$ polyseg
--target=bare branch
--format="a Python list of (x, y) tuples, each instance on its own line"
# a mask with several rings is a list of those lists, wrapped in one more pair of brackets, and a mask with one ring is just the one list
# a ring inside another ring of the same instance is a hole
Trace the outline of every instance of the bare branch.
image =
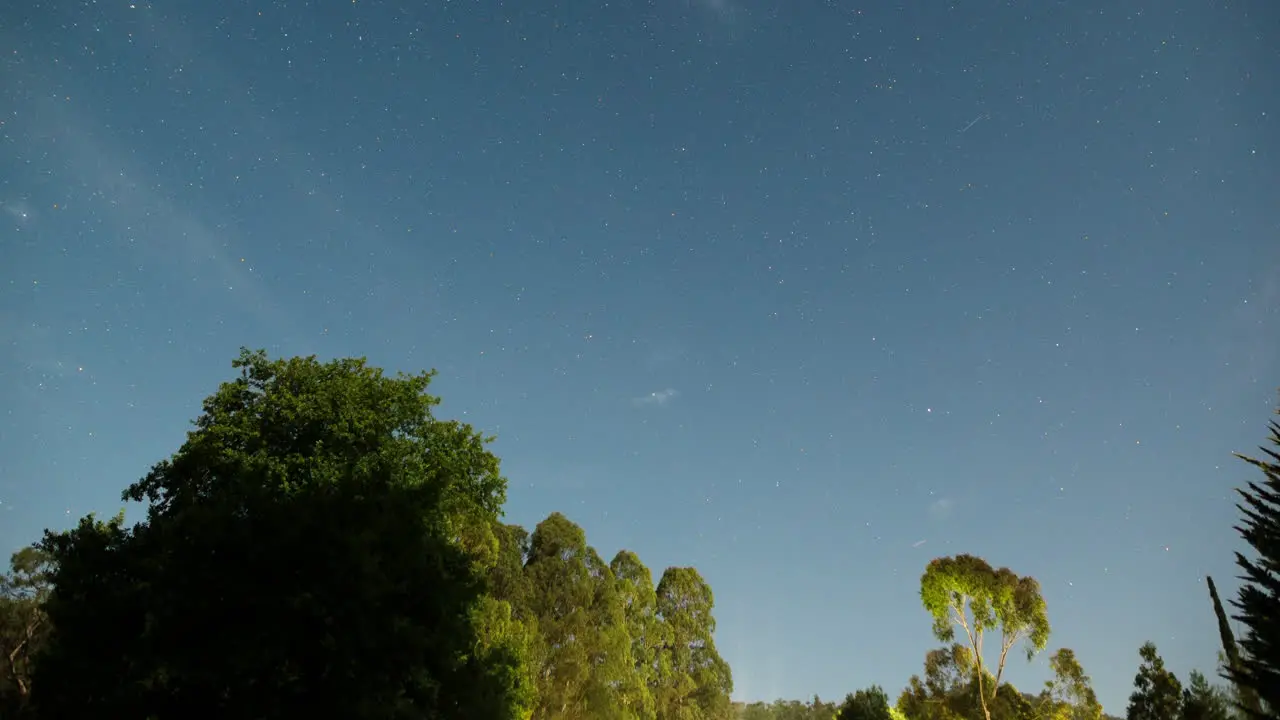
[[(1015, 645), (1021, 634), (1021, 631), (1015, 631), (1011, 633), (1006, 632), (1002, 634), (1002, 645), (998, 663), (998, 668), (995, 677), (995, 687), (998, 689), (1008, 651)], [(993, 690), (993, 698), (996, 697)]]

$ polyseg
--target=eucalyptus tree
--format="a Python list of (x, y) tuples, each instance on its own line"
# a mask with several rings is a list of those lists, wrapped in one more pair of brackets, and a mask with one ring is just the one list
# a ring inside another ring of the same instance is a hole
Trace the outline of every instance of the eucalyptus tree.
[[(979, 704), (986, 720), (991, 720), (991, 705), (996, 698), (1008, 654), (1019, 641), (1025, 641), (1027, 660), (1046, 647), (1050, 632), (1046, 606), (1038, 583), (1034, 578), (1019, 576), (1008, 568), (995, 569), (983, 559), (972, 555), (937, 558), (931, 561), (922, 576), (920, 593), (923, 605), (933, 620), (933, 633), (940, 641), (950, 643), (955, 640), (957, 627), (963, 631), (977, 678)], [(1001, 634), (993, 681), (986, 681), (987, 664), (982, 654), (986, 635), (995, 630)]]
[(729, 717), (732, 710), (730, 697), (733, 687), (730, 668), (717, 651), (714, 638), (716, 624), (713, 613), (714, 597), (710, 586), (693, 567), (669, 567), (663, 574), (656, 591), (657, 609), (667, 629), (665, 642), (659, 655), (658, 676), (655, 685), (655, 696), (659, 720), (715, 720)]
[(643, 706), (645, 700), (637, 685), (623, 603), (611, 570), (587, 542), (583, 529), (558, 512), (539, 523), (531, 537), (525, 572), (528, 579), (529, 607), (538, 629), (533, 658), (538, 689), (535, 716), (539, 718), (628, 718), (638, 716), (632, 706)]

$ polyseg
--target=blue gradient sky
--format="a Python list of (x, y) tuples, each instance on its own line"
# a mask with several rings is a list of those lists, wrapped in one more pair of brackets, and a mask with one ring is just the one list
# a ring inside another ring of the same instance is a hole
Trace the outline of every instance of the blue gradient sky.
[[(0, 22), (0, 545), (12, 549), (89, 511), (114, 512), (121, 489), (174, 449), (242, 344), (279, 354), (362, 355), (394, 371), (437, 367), (444, 411), (494, 433), (510, 484), (509, 519), (529, 526), (556, 509), (582, 524), (601, 554), (632, 548), (650, 565), (696, 564), (716, 590), (719, 646), (734, 670), (737, 698), (834, 696), (877, 682), (895, 696), (935, 643), (916, 593), (929, 558), (968, 551), (1042, 580), (1054, 628), (1051, 647), (1074, 647), (1110, 712), (1122, 715), (1143, 640), (1155, 641), (1176, 672), (1213, 667), (1218, 640), (1202, 577), (1208, 572), (1234, 594), (1231, 488), (1254, 476), (1229, 454), (1262, 443), (1280, 382), (1280, 47), (1275, 3), (1089, 2), (828, 3), (727, 0), (394, 3), (124, 2), (6, 3)], [(1013, 660), (1011, 680), (1032, 690), (1046, 669)]]

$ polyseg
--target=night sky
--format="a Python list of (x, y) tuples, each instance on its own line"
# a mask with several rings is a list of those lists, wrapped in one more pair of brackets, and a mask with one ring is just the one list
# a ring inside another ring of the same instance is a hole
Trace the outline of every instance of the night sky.
[[(1257, 473), (1229, 455), (1263, 443), (1280, 384), (1280, 10), (1273, 2), (778, 2), (774, 0), (651, 0), (647, 2), (117, 2), (6, 2), (0, 16), (0, 548), (8, 552), (89, 512), (115, 513), (121, 490), (173, 451), (243, 345), (278, 355), (362, 356), (391, 371), (437, 368), (441, 411), (492, 433), (510, 483), (507, 519), (530, 527), (556, 509), (578, 522), (604, 557), (629, 547), (653, 568), (695, 564), (716, 591), (717, 638), (741, 699), (836, 697), (877, 682), (894, 698), (936, 643), (917, 591), (928, 559), (967, 551), (1041, 580), (1054, 630), (1049, 649), (1075, 648), (1109, 712), (1122, 715), (1143, 640), (1154, 640), (1175, 672), (1213, 671), (1219, 642), (1203, 575), (1235, 594), (1233, 488)], [(1012, 657), (1011, 681), (1033, 691), (1047, 672), (1046, 652), (1031, 665)]]

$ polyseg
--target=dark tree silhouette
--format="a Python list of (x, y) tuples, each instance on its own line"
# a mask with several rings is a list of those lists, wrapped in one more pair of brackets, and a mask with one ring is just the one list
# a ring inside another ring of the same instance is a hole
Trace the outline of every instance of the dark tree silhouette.
[(1239, 613), (1235, 618), (1246, 626), (1246, 632), (1239, 642), (1244, 651), (1237, 667), (1228, 669), (1231, 679), (1241, 686), (1251, 689), (1261, 701), (1262, 708), (1245, 708), (1253, 718), (1274, 720), (1280, 716), (1280, 423), (1273, 421), (1270, 425), (1270, 442), (1276, 449), (1260, 448), (1266, 458), (1256, 459), (1242, 455), (1237, 456), (1261, 470), (1264, 476), (1262, 481), (1248, 483), (1246, 488), (1237, 490), (1242, 500), (1237, 506), (1245, 519), (1235, 528), (1258, 555), (1254, 561), (1237, 552), (1236, 563), (1243, 572), (1242, 584), (1237, 597), (1232, 603)]
[(339, 717), (383, 720), (462, 717), (519, 718), (529, 695), (518, 672), (520, 648), (484, 631), (502, 626), (484, 613), (481, 561), (489, 548), (506, 487), (485, 439), (465, 424), (434, 419), (430, 410), (439, 401), (426, 393), (431, 373), (391, 378), (355, 359), (321, 363), (312, 358), (276, 360), (246, 350), (234, 364), (242, 374), (205, 400), (203, 413), (181, 449), (125, 492), (126, 499), (150, 501), (146, 520), (127, 528), (121, 515), (105, 524), (88, 517), (67, 533), (48, 533), (42, 547), (53, 557), (52, 589), (45, 607), (53, 632), (35, 664), (32, 700), (41, 718), (131, 717), (161, 720), (203, 716), (257, 718)]

